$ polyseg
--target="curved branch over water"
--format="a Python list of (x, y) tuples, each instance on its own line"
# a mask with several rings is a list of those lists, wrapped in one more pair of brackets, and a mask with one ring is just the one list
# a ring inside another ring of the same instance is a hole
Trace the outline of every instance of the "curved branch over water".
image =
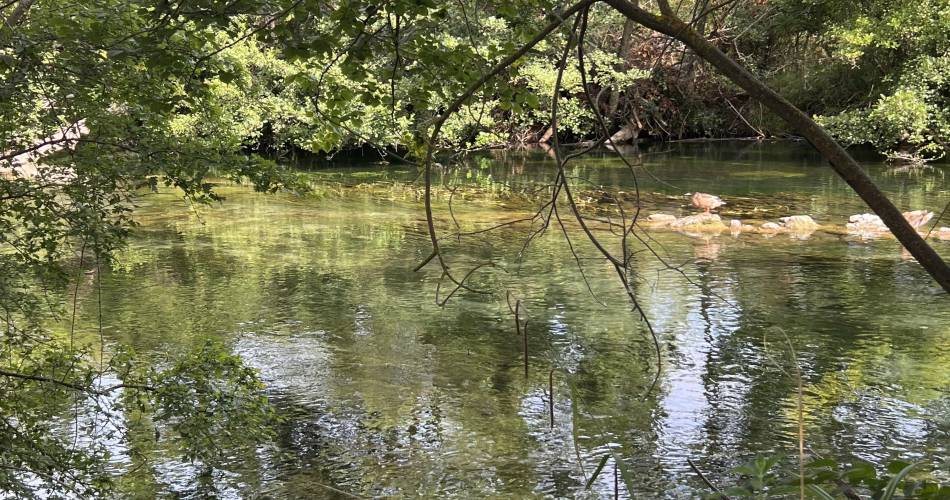
[(663, 14), (659, 16), (642, 9), (627, 0), (603, 0), (626, 17), (650, 29), (665, 34), (682, 42), (715, 67), (724, 75), (770, 109), (810, 142), (831, 165), (836, 172), (881, 219), (903, 245), (946, 292), (950, 293), (950, 267), (905, 219), (900, 211), (874, 183), (863, 169), (831, 135), (789, 101), (757, 79), (747, 70), (716, 47), (690, 26), (665, 9)]

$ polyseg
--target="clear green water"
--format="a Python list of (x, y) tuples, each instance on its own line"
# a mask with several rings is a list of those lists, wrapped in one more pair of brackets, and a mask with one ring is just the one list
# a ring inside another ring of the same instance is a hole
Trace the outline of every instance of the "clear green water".
[[(950, 301), (914, 262), (903, 260), (894, 240), (865, 241), (819, 233), (808, 239), (725, 234), (703, 239), (663, 231), (652, 234), (670, 262), (681, 263), (688, 278), (715, 292), (710, 295), (644, 253), (636, 263), (636, 290), (662, 341), (663, 359), (659, 388), (643, 398), (657, 368), (651, 338), (629, 308), (618, 282), (601, 262), (583, 261), (598, 303), (590, 295), (558, 230), (535, 241), (523, 259), (516, 258), (528, 228), (507, 228), (475, 239), (445, 242), (457, 270), (491, 256), (500, 266), (479, 274), (474, 283), (497, 291), (492, 296), (460, 292), (444, 308), (435, 305), (436, 267), (411, 271), (429, 252), (421, 206), (400, 183), (412, 180), (416, 172), (368, 165), (314, 173), (315, 182), (331, 195), (318, 198), (258, 195), (238, 187), (224, 187), (225, 204), (195, 212), (169, 193), (145, 196), (134, 243), (102, 278), (106, 345), (124, 342), (159, 359), (211, 338), (222, 339), (262, 373), (274, 404), (286, 418), (277, 441), (205, 479), (190, 465), (166, 459), (152, 470), (135, 469), (134, 453), (120, 451), (116, 469), (130, 472), (142, 495), (298, 498), (335, 497), (323, 484), (363, 496), (498, 498), (585, 496), (572, 436), (588, 475), (608, 449), (623, 457), (636, 479), (635, 498), (689, 498), (703, 488), (685, 460), (692, 459), (711, 477), (728, 485), (730, 468), (763, 453), (793, 457), (797, 441), (795, 386), (783, 332), (796, 351), (804, 382), (806, 444), (820, 454), (844, 458), (853, 455), (881, 464), (894, 457), (924, 461), (939, 477), (950, 478)], [(804, 145), (746, 143), (677, 146), (671, 152), (647, 156), (645, 165), (663, 184), (640, 172), (644, 197), (671, 213), (686, 213), (684, 193), (700, 189), (737, 201), (723, 216), (810, 214), (822, 223), (843, 224), (848, 215), (865, 211), (859, 199)], [(509, 154), (483, 158), (446, 175), (445, 182), (461, 186), (452, 204), (464, 230), (524, 215), (526, 202), (513, 194), (553, 177), (553, 164), (542, 155)], [(882, 165), (868, 165), (873, 176), (903, 210), (923, 208), (939, 211), (950, 198), (946, 165), (915, 173), (893, 173)], [(570, 175), (630, 191), (627, 171), (607, 156), (581, 160)], [(506, 289), (526, 301), (531, 371), (524, 377), (521, 348), (504, 295)], [(94, 295), (88, 289), (83, 301), (83, 326), (92, 330), (96, 315)], [(589, 497), (613, 497), (612, 472), (599, 479)], [(547, 389), (554, 368), (555, 426), (550, 429)], [(950, 258), (950, 242), (934, 242), (939, 252)], [(582, 257), (595, 257), (591, 246), (577, 243)], [(440, 211), (442, 230), (453, 229), (446, 211)], [(139, 452), (163, 456), (159, 447)]]

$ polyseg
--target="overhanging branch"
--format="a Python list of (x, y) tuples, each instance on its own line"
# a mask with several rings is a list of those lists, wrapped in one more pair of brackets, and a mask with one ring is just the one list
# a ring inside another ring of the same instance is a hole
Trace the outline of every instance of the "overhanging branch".
[[(536, 45), (545, 39), (569, 17), (594, 3), (594, 0), (582, 0), (559, 12), (551, 14), (553, 20), (517, 51), (509, 55), (498, 63), (490, 70), (473, 83), (443, 111), (435, 122), (430, 137), (424, 164), (424, 202), (429, 236), (433, 251), (426, 261), (437, 260), (445, 276), (458, 285), (463, 286), (451, 273), (441, 253), (438, 234), (436, 230), (431, 198), (432, 186), (431, 175), (434, 153), (442, 127), (447, 119), (461, 108), (463, 103), (477, 92), (488, 81), (509, 67), (523, 56)], [(424, 264), (415, 269), (421, 269)]]
[(156, 389), (151, 386), (139, 384), (127, 384), (123, 383), (105, 387), (101, 389), (97, 389), (79, 384), (65, 381), (43, 376), (12, 372), (0, 369), (0, 376), (9, 378), (47, 383), (74, 390), (100, 396), (108, 394), (120, 388), (127, 388), (151, 391)]
[(950, 293), (950, 267), (906, 220), (898, 209), (876, 185), (858, 163), (820, 126), (790, 102), (756, 78), (747, 70), (716, 47), (686, 23), (672, 15), (666, 13), (661, 17), (644, 10), (627, 0), (603, 0), (626, 17), (650, 29), (665, 34), (682, 42), (733, 82), (770, 109), (810, 142), (829, 163), (832, 167), (879, 217), (903, 245), (946, 292)]

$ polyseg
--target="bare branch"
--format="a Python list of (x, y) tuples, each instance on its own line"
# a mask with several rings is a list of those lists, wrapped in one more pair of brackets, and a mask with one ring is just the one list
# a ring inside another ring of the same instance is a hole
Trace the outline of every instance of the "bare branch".
[(604, 0), (623, 15), (646, 27), (673, 37), (687, 45), (731, 80), (778, 115), (815, 147), (831, 165), (836, 172), (882, 220), (897, 238), (944, 290), (950, 293), (950, 267), (922, 237), (910, 225), (890, 199), (875, 185), (873, 181), (855, 160), (822, 128), (798, 108), (763, 83), (685, 23), (677, 18), (666, 16), (660, 17), (641, 9), (627, 0)]
[(81, 392), (102, 396), (121, 388), (127, 388), (151, 391), (156, 390), (152, 386), (137, 384), (118, 384), (106, 387), (102, 389), (96, 389), (78, 384), (43, 376), (18, 373), (0, 369), (0, 376), (11, 378), (49, 383)]
[(442, 112), (435, 122), (428, 143), (427, 153), (424, 163), (424, 201), (428, 230), (434, 255), (443, 271), (443, 275), (462, 287), (464, 279), (460, 282), (453, 277), (441, 252), (438, 234), (436, 230), (432, 206), (432, 170), (434, 153), (437, 146), (442, 127), (449, 116), (458, 111), (463, 103), (473, 95), (487, 82), (513, 64), (563, 23), (564, 19), (576, 13), (592, 4), (594, 0), (582, 0), (559, 13), (552, 14), (553, 20), (547, 25), (531, 40), (516, 51), (505, 58), (474, 82)]

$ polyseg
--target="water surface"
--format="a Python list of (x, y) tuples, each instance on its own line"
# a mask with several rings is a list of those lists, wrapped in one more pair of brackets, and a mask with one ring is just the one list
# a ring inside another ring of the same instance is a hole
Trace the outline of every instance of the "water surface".
[[(222, 185), (225, 204), (193, 210), (171, 192), (145, 196), (133, 242), (102, 280), (106, 344), (126, 343), (160, 360), (211, 338), (223, 341), (261, 371), (270, 397), (285, 419), (277, 441), (201, 480), (196, 467), (168, 459), (155, 469), (133, 472), (142, 495), (298, 498), (335, 497), (325, 485), (362, 496), (473, 497), (613, 497), (612, 464), (587, 494), (577, 456), (588, 475), (608, 450), (623, 458), (637, 480), (634, 491), (619, 494), (641, 498), (695, 497), (703, 488), (686, 463), (691, 458), (711, 477), (728, 484), (730, 468), (766, 453), (793, 457), (797, 446), (796, 383), (789, 353), (794, 349), (803, 382), (806, 442), (815, 452), (844, 459), (853, 455), (882, 465), (891, 459), (922, 460), (940, 477), (950, 478), (950, 302), (915, 262), (903, 259), (894, 239), (868, 240), (818, 233), (807, 239), (724, 234), (702, 237), (654, 231), (654, 245), (667, 261), (682, 266), (685, 278), (643, 251), (635, 260), (636, 292), (660, 339), (663, 354), (659, 387), (647, 393), (658, 368), (652, 339), (627, 302), (618, 281), (577, 231), (572, 233), (593, 297), (558, 229), (547, 232), (518, 257), (529, 228), (514, 226), (468, 239), (444, 241), (453, 266), (460, 273), (489, 258), (497, 265), (477, 273), (472, 285), (494, 291), (489, 295), (461, 291), (441, 308), (435, 302), (440, 273), (434, 265), (412, 272), (430, 250), (412, 168), (366, 164), (311, 173), (320, 196), (260, 195), (242, 187)], [(686, 214), (686, 192), (711, 191), (731, 201), (722, 216), (772, 220), (780, 215), (810, 214), (823, 224), (843, 224), (850, 214), (866, 211), (858, 198), (805, 145), (743, 143), (662, 147), (642, 157), (638, 186), (650, 209)], [(465, 231), (520, 217), (531, 209), (533, 187), (554, 177), (554, 165), (544, 154), (483, 155), (443, 175), (440, 184), (456, 187), (452, 210)], [(950, 197), (946, 165), (915, 172), (896, 172), (880, 164), (868, 164), (869, 171), (900, 208), (940, 210)], [(569, 172), (592, 214), (607, 212), (597, 193), (635, 190), (628, 170), (613, 157), (602, 155), (578, 161)], [(528, 323), (529, 373), (525, 379), (522, 346), (504, 295), (521, 298)], [(444, 189), (437, 202), (443, 234), (453, 230)], [(83, 301), (83, 322), (90, 330), (97, 316), (92, 294)], [(554, 370), (554, 426), (549, 425), (549, 370)], [(135, 459), (120, 456), (116, 468), (130, 470)], [(934, 242), (939, 252), (950, 258), (950, 242)]]

